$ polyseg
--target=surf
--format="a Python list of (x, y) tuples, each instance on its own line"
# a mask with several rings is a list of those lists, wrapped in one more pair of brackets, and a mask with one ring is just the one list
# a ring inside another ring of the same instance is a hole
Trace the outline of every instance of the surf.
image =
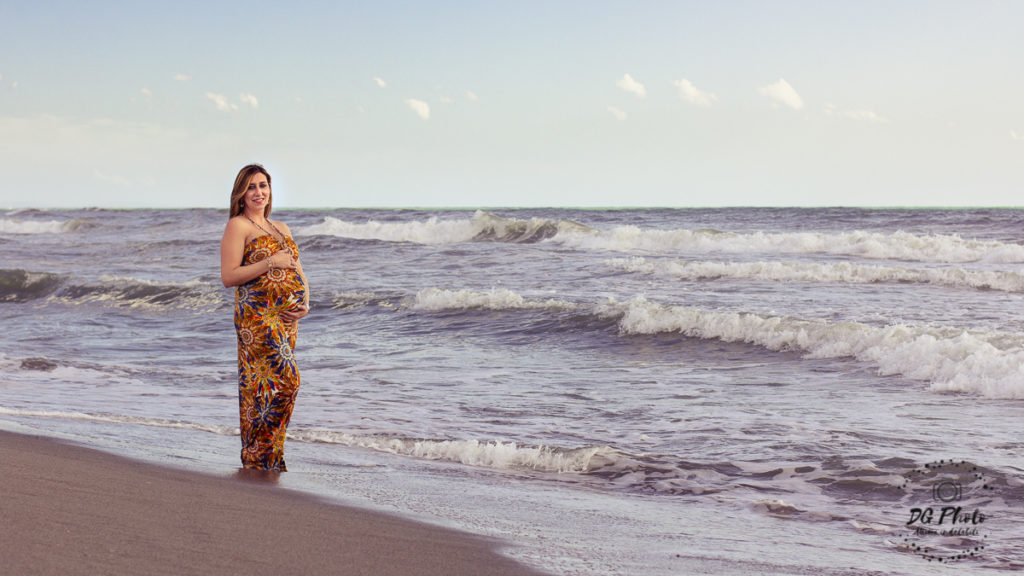
[(912, 268), (893, 266), (856, 264), (851, 262), (829, 263), (785, 262), (774, 261), (734, 262), (687, 260), (660, 260), (635, 256), (630, 258), (615, 258), (603, 262), (609, 267), (627, 272), (674, 277), (683, 280), (747, 279), (780, 282), (836, 283), (858, 284), (916, 283), (1010, 292), (1024, 292), (1024, 274), (1014, 271), (969, 270), (960, 267), (936, 268)]
[[(993, 398), (1024, 398), (1024, 340), (1016, 334), (938, 326), (897, 324), (878, 326), (853, 321), (833, 322), (742, 312), (729, 312), (660, 304), (639, 296), (622, 302), (611, 298), (595, 304), (581, 304), (558, 299), (527, 298), (507, 289), (480, 291), (428, 288), (405, 300), (405, 306), (413, 311), (432, 312), (451, 310), (472, 311), (535, 311), (584, 313), (596, 320), (613, 320), (621, 336), (654, 335), (664, 333), (679, 333), (689, 337), (755, 345), (776, 352), (800, 352), (809, 358), (852, 358), (875, 365), (881, 376), (901, 376), (910, 380), (929, 382), (931, 391), (971, 393)], [(601, 321), (582, 325), (600, 326)]]

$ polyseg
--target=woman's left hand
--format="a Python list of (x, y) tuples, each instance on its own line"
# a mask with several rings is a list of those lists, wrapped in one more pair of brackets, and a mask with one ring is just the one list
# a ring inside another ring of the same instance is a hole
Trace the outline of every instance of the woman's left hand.
[(310, 310), (306, 305), (300, 304), (294, 308), (280, 312), (280, 319), (286, 323), (293, 323), (306, 316)]

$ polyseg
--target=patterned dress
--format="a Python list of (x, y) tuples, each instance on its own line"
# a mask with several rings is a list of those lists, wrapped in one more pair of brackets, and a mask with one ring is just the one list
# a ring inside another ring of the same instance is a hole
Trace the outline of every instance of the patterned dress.
[[(300, 385), (300, 378), (293, 354), (297, 336), (297, 323), (287, 324), (280, 319), (279, 313), (303, 303), (306, 287), (301, 275), (294, 269), (274, 269), (236, 288), (234, 322), (238, 339), (239, 410), (242, 447), (241, 460), (245, 468), (286, 471), (283, 452), (286, 430)], [(281, 250), (289, 250), (298, 259), (298, 248), (292, 238), (286, 238), (284, 247), (277, 239), (266, 235), (255, 238), (246, 244), (243, 255), (243, 266), (256, 263)]]

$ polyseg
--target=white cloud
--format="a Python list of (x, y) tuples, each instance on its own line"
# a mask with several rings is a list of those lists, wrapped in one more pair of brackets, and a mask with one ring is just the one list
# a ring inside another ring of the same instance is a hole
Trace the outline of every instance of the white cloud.
[(1020, 141), (1024, 140), (1024, 135), (1021, 135), (1017, 134), (1015, 130), (1010, 130), (1010, 135), (1013, 140)]
[(646, 98), (646, 90), (643, 84), (641, 84), (633, 79), (629, 74), (625, 74), (622, 78), (617, 81), (616, 85), (623, 90), (634, 94), (641, 98)]
[(448, 96), (444, 96), (442, 95), (439, 99), (439, 101), (443, 104), (454, 104), (454, 100)]
[(428, 103), (415, 99), (407, 99), (403, 101), (418, 115), (425, 120), (429, 120), (430, 114), (430, 109)]
[(205, 92), (205, 97), (209, 100), (214, 103), (218, 110), (223, 111), (230, 111), (237, 110), (238, 106), (228, 101), (228, 99), (223, 95), (209, 92)]
[(775, 83), (758, 88), (759, 93), (773, 100), (778, 104), (782, 104), (796, 110), (802, 109), (804, 105), (803, 100), (791, 85), (781, 78)]
[(875, 113), (874, 111), (863, 109), (840, 109), (834, 105), (828, 104), (825, 108), (825, 113), (830, 116), (835, 115), (840, 117), (863, 122), (882, 124), (890, 122), (888, 119)]
[(248, 93), (243, 93), (239, 96), (241, 103), (250, 105), (254, 109), (259, 107), (259, 103), (257, 98), (255, 95)]
[(18, 81), (14, 81), (10, 85), (12, 89), (17, 89), (19, 84)]
[(478, 101), (478, 95), (471, 91), (466, 90), (466, 98), (470, 100), (471, 101)]
[(183, 82), (191, 81), (192, 77), (188, 75), (180, 73), (173, 75), (173, 80)]
[(689, 80), (684, 78), (672, 83), (679, 88), (680, 98), (698, 106), (711, 106), (718, 98), (716, 94), (700, 90), (692, 84)]
[(3, 77), (2, 73), (1, 75), (0, 73), (0, 81), (2, 81)]
[(379, 77), (374, 77), (373, 79), (379, 87), (384, 88), (388, 87), (387, 86), (387, 82), (381, 78)]
[(153, 95), (152, 91), (146, 88), (141, 88), (140, 93), (147, 99), (151, 99)]
[(625, 120), (628, 116), (627, 113), (613, 106), (608, 106), (607, 109), (615, 118), (621, 121)]

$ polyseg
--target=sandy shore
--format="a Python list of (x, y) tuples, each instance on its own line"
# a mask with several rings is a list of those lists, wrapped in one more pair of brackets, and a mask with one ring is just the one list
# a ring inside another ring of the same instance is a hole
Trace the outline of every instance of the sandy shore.
[(46, 439), (0, 431), (0, 563), (4, 574), (206, 575), (321, 574), (348, 575), (488, 575), (537, 574), (494, 551), (495, 541), (361, 509), (322, 503), (305, 495), (281, 489), (263, 474), (217, 477), (164, 468)]

